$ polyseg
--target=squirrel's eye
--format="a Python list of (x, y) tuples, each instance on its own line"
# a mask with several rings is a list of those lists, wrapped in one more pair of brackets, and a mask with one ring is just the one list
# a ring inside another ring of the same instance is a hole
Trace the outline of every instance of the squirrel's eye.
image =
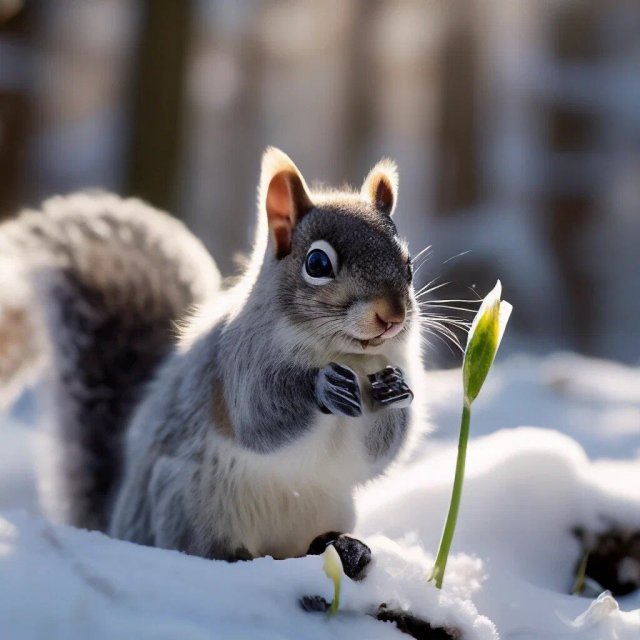
[(318, 285), (326, 284), (335, 278), (337, 267), (337, 255), (335, 251), (328, 242), (322, 240), (313, 242), (306, 256), (303, 268), (303, 277), (309, 284)]
[(315, 249), (307, 255), (306, 262), (306, 270), (309, 275), (314, 278), (325, 277), (331, 277), (333, 274), (333, 269), (330, 259), (326, 253), (319, 249)]

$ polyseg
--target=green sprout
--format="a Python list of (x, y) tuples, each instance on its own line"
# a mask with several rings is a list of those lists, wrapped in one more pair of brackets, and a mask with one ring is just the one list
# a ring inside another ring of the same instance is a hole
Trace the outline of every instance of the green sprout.
[(342, 562), (338, 553), (333, 545), (328, 545), (323, 554), (324, 563), (323, 567), (326, 575), (333, 581), (334, 587), (334, 597), (327, 615), (333, 615), (338, 612), (341, 584), (341, 580), (343, 572)]
[(455, 530), (461, 498), (470, 425), (471, 405), (478, 395), (491, 367), (499, 346), (513, 306), (505, 301), (501, 301), (501, 284), (499, 280), (494, 288), (484, 299), (469, 331), (462, 369), (463, 376), (464, 396), (455, 475), (450, 505), (434, 566), (430, 579), (435, 582), (437, 588), (442, 588), (445, 570)]
[(582, 595), (584, 592), (586, 584), (586, 571), (588, 564), (590, 554), (588, 550), (585, 550), (582, 557), (577, 573), (575, 581), (571, 591), (571, 595)]

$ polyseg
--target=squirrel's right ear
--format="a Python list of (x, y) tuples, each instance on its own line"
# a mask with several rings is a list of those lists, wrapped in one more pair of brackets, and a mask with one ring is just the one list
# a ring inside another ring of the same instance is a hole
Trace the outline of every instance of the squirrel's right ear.
[(293, 230), (298, 222), (313, 206), (305, 181), (293, 161), (283, 151), (270, 146), (265, 152), (262, 159), (261, 175), (259, 192), (260, 206), (266, 213), (271, 240), (275, 256), (280, 260), (291, 252), (291, 239)]

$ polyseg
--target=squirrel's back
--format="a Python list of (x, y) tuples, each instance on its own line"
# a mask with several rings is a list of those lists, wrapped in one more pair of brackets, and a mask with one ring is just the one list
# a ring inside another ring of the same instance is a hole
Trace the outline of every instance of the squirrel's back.
[(121, 199), (112, 195), (83, 193), (47, 200), (40, 211), (27, 211), (0, 226), (0, 392), (0, 405), (8, 403), (32, 373), (44, 365), (54, 393), (51, 409), (62, 453), (56, 461), (57, 498), (62, 496), (65, 519), (75, 526), (104, 530), (111, 494), (119, 472), (123, 428), (144, 387), (174, 344), (175, 323), (194, 306), (208, 300), (220, 287), (220, 277), (213, 260), (201, 243), (178, 221), (135, 199)]

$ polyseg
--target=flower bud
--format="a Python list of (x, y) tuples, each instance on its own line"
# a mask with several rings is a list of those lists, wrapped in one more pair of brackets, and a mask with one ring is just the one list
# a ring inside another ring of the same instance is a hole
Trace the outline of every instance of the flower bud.
[(325, 573), (334, 583), (334, 596), (329, 613), (333, 614), (337, 612), (339, 607), (339, 602), (341, 582), (343, 571), (342, 561), (334, 546), (332, 544), (327, 546), (327, 547), (323, 554), (324, 565), (323, 566)]
[(499, 280), (494, 288), (484, 299), (469, 331), (463, 365), (464, 398), (466, 406), (470, 406), (479, 393), (491, 367), (499, 346), (512, 310), (512, 305), (505, 301), (500, 301), (501, 291), (501, 284)]

